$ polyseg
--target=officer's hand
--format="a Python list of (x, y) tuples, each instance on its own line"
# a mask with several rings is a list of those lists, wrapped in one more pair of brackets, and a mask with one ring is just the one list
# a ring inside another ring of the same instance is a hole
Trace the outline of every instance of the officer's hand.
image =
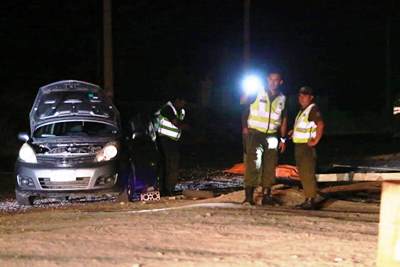
[(310, 142), (309, 140), (307, 144), (309, 147), (313, 147), (317, 145), (318, 143), (318, 139), (317, 141), (314, 137), (313, 139), (310, 139)]
[(286, 143), (280, 142), (279, 145), (279, 149), (280, 153), (284, 153), (286, 149)]
[(288, 135), (289, 139), (292, 139), (293, 135), (293, 130), (290, 130), (287, 135)]
[(242, 129), (242, 134), (247, 135), (248, 133), (248, 128), (247, 127)]

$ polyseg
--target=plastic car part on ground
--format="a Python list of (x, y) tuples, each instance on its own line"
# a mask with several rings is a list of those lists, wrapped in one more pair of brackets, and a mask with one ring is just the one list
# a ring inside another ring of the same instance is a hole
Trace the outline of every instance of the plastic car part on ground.
[(243, 177), (241, 176), (235, 176), (233, 177), (214, 177), (210, 179), (204, 180), (187, 181), (180, 183), (175, 186), (175, 191), (196, 190), (214, 190), (218, 189), (220, 190), (227, 189), (242, 188), (243, 186)]
[[(278, 165), (276, 168), (276, 177), (284, 178), (288, 178), (296, 180), (299, 180), (299, 176), (297, 167), (292, 165)], [(245, 167), (244, 163), (238, 163), (233, 166), (229, 169), (225, 170), (224, 172), (235, 174), (241, 174), (243, 175), (245, 171)]]

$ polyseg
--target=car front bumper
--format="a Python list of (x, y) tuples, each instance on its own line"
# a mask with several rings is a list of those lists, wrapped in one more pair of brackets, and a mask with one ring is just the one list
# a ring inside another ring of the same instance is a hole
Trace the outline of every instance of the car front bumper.
[(115, 160), (112, 161), (99, 163), (83, 164), (77, 167), (68, 167), (50, 166), (38, 164), (31, 164), (18, 161), (17, 160), (15, 174), (16, 172), (16, 190), (20, 192), (25, 192), (34, 195), (47, 195), (45, 196), (60, 195), (74, 193), (86, 193), (113, 191), (118, 190), (117, 185), (118, 176), (117, 169), (117, 164)]

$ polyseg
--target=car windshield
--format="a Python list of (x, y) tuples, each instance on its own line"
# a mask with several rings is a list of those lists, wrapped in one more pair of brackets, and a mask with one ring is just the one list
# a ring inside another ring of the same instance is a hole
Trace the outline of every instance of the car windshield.
[(114, 136), (118, 134), (118, 130), (113, 126), (103, 123), (98, 122), (78, 121), (71, 121), (69, 122), (59, 122), (42, 126), (35, 131), (34, 137), (38, 138), (61, 137), (71, 136), (92, 137), (105, 137)]

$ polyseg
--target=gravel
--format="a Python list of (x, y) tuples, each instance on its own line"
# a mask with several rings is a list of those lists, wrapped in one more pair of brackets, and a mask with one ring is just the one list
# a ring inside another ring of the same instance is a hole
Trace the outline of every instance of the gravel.
[(117, 197), (116, 195), (108, 194), (102, 195), (89, 195), (85, 197), (81, 197), (71, 198), (69, 200), (53, 198), (43, 198), (34, 200), (33, 206), (19, 205), (15, 199), (10, 198), (0, 202), (0, 213), (22, 213), (32, 209), (43, 208), (58, 208), (66, 206), (70, 206), (77, 203), (86, 204), (95, 202), (108, 201), (116, 201)]

